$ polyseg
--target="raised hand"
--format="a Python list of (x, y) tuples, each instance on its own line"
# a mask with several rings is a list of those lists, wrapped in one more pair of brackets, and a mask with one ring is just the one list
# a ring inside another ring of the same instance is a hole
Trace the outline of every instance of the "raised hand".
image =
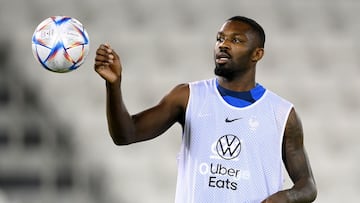
[(112, 84), (120, 81), (121, 79), (122, 66), (121, 65), (120, 59), (116, 52), (107, 44), (101, 44), (97, 50), (96, 53), (94, 68), (97, 73), (104, 79), (108, 82)]

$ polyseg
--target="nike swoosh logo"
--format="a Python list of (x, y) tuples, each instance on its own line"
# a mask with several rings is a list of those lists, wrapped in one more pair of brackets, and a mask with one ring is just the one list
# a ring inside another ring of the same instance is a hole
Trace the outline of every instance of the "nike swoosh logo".
[(225, 120), (226, 123), (234, 122), (234, 121), (242, 119), (243, 118), (239, 118), (229, 119), (228, 116)]

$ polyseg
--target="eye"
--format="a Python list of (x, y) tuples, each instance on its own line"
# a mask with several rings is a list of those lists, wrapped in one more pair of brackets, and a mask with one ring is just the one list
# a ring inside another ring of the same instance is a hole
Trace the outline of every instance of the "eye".
[(224, 42), (225, 39), (223, 37), (219, 36), (217, 36), (216, 39), (217, 42)]
[(234, 43), (241, 43), (243, 41), (241, 39), (237, 38), (233, 38), (232, 41)]

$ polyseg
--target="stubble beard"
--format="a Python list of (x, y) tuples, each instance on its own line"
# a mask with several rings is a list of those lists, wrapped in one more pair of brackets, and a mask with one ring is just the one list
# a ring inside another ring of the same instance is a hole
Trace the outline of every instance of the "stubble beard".
[(235, 71), (231, 68), (230, 67), (226, 67), (226, 65), (221, 65), (217, 64), (215, 65), (214, 74), (217, 76), (223, 77), (227, 79), (228, 80), (232, 80), (235, 75), (236, 75)]

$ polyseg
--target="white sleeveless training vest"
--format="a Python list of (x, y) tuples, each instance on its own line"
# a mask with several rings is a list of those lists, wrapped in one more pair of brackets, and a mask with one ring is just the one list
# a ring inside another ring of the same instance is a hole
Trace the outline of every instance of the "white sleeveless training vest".
[(282, 189), (283, 181), (282, 140), (287, 119), (293, 105), (267, 89), (261, 98), (252, 105), (241, 108), (231, 106), (223, 100), (216, 87), (216, 78), (208, 80), (189, 83), (190, 93), (186, 114), (182, 145), (178, 158), (178, 173), (175, 203), (259, 203), (268, 196)]

